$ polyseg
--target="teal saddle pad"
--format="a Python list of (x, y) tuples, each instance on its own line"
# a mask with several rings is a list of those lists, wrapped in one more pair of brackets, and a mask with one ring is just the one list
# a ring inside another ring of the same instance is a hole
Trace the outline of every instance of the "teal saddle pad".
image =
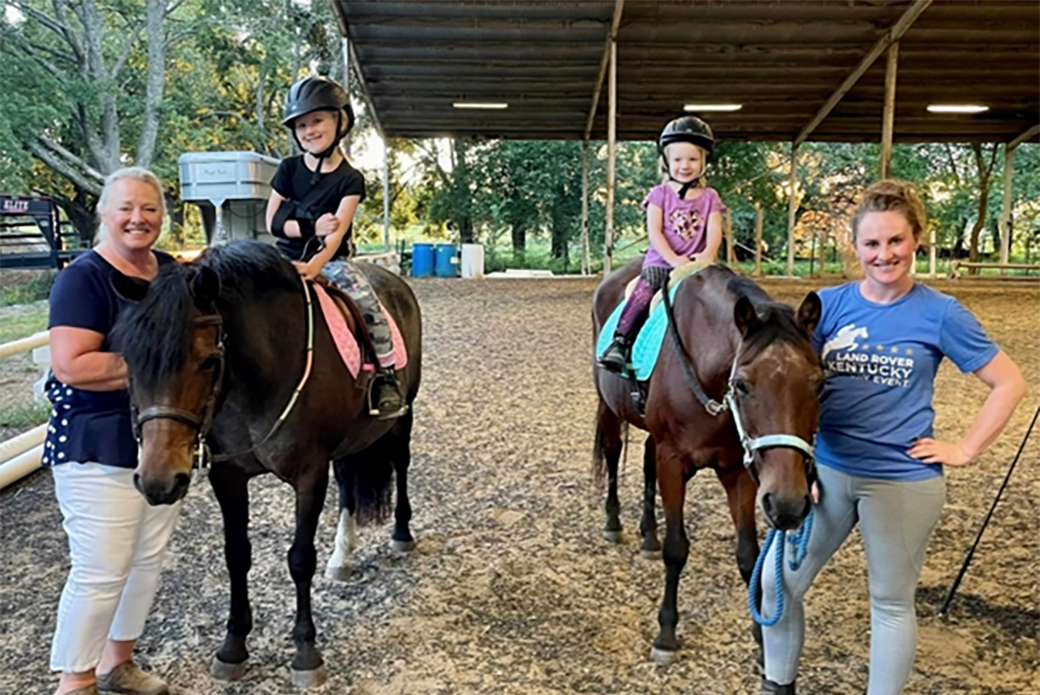
[[(641, 329), (633, 345), (631, 356), (631, 364), (637, 380), (644, 381), (649, 379), (656, 364), (668, 325), (665, 307), (663, 301), (658, 303)], [(602, 328), (597, 340), (596, 351), (597, 359), (602, 356), (612, 341), (619, 319), (627, 300), (623, 300), (611, 314)], [(673, 303), (677, 289), (680, 283), (676, 283), (670, 290), (670, 296)]]

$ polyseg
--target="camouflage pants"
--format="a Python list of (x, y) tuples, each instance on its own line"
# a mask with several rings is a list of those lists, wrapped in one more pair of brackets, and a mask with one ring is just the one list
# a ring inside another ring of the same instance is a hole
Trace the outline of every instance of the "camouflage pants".
[(339, 289), (345, 292), (359, 307), (371, 336), (376, 355), (380, 365), (389, 366), (393, 364), (393, 354), (392, 336), (388, 322), (377, 297), (362, 269), (351, 261), (331, 260), (325, 264), (321, 272), (323, 276)]

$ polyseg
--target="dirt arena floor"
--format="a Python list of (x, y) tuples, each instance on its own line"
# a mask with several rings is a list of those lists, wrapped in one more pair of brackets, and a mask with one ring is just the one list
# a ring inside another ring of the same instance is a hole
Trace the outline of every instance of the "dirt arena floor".
[[(625, 542), (612, 546), (601, 539), (602, 501), (589, 473), (595, 395), (590, 376), (590, 280), (414, 282), (425, 316), (425, 376), (417, 408), (411, 483), (417, 550), (406, 556), (389, 549), (389, 526), (363, 529), (353, 577), (343, 584), (316, 577), (313, 594), (319, 639), (331, 678), (312, 693), (367, 695), (523, 695), (606, 694), (729, 695), (755, 692), (758, 681), (743, 588), (733, 558), (734, 540), (720, 485), (709, 472), (692, 480), (686, 518), (692, 549), (679, 591), (681, 659), (667, 667), (649, 661), (663, 585), (663, 565), (638, 555), (639, 447), (634, 443), (621, 479)], [(971, 468), (950, 470), (948, 504), (927, 560), (919, 592), (920, 647), (908, 695), (1007, 695), (1040, 692), (1038, 585), (1040, 581), (1040, 477), (1035, 433), (998, 508), (948, 617), (936, 614), (1025, 433), (1038, 399), (1038, 289), (1034, 287), (961, 284), (938, 284), (964, 301), (1023, 369), (1031, 389), (1003, 438)], [(175, 693), (196, 695), (288, 693), (294, 596), (285, 558), (293, 530), (291, 489), (266, 476), (253, 482), (251, 597), (256, 625), (250, 640), (251, 667), (244, 680), (230, 685), (210, 679), (207, 664), (223, 636), (228, 594), (219, 512), (207, 483), (191, 489), (170, 553), (160, 593), (140, 644), (140, 661), (167, 679)], [(56, 606), (68, 567), (65, 540), (49, 474), (43, 471), (1, 493), (2, 531), (0, 693), (51, 694), (57, 679), (46, 669)], [(853, 694), (865, 691), (869, 627), (866, 579), (861, 545), (855, 535), (820, 577), (808, 600), (809, 637), (799, 681), (800, 693)], [(946, 364), (941, 371), (936, 399), (939, 435), (954, 437), (964, 429), (984, 397), (985, 387)], [(332, 488), (318, 543), (321, 568), (332, 550), (335, 503)], [(772, 281), (765, 285), (778, 298), (796, 304), (812, 284)]]

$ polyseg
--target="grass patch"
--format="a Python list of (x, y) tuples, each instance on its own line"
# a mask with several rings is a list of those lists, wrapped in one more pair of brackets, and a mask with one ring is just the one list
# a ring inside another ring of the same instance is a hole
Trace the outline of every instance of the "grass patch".
[(19, 428), (36, 426), (48, 421), (51, 408), (48, 404), (23, 405), (13, 406), (0, 409), (0, 427)]
[(37, 332), (46, 330), (49, 312), (48, 307), (44, 305), (33, 311), (28, 313), (7, 316), (0, 319), (0, 344), (21, 338), (27, 337)]
[(0, 284), (0, 306), (4, 307), (14, 305), (30, 303), (48, 298), (56, 274), (50, 273), (38, 275), (27, 282), (15, 284), (11, 283)]

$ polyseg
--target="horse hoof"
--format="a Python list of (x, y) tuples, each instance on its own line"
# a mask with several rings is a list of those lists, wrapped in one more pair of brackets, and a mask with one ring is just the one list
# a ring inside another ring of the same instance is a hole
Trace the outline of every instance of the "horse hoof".
[(604, 539), (610, 542), (616, 544), (622, 542), (622, 532), (619, 530), (616, 531), (612, 530), (604, 530), (602, 533)]
[(349, 565), (345, 566), (327, 566), (325, 572), (325, 577), (330, 580), (340, 582), (346, 582), (351, 578), (352, 572), (352, 567)]
[(247, 662), (243, 661), (238, 663), (225, 663), (215, 656), (211, 662), (210, 671), (211, 676), (219, 680), (226, 681), (236, 681), (240, 680), (245, 676), (247, 669)]
[(291, 676), (293, 686), (300, 689), (305, 689), (319, 686), (327, 680), (327, 672), (324, 666), (319, 666), (318, 668), (306, 671), (291, 669)]
[(651, 654), (651, 660), (656, 663), (662, 665), (668, 665), (674, 663), (677, 657), (677, 652), (673, 650), (667, 650), (656, 647), (652, 647)]
[(416, 546), (415, 540), (400, 540), (392, 539), (391, 544), (391, 548), (393, 551), (405, 553), (413, 551)]
[(640, 549), (640, 556), (645, 559), (652, 560), (658, 560), (662, 558), (662, 550), (652, 550)]

